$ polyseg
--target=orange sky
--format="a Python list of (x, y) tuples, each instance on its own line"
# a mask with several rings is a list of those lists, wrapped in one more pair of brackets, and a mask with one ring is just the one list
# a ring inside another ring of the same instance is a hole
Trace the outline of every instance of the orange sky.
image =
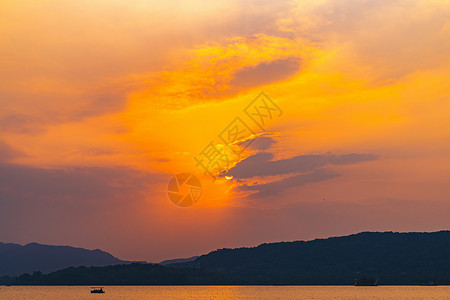
[[(219, 248), (257, 245), (263, 242), (317, 238), (369, 230), (424, 231), (449, 228), (450, 129), (450, 1), (439, 0), (389, 1), (302, 1), (272, 1), (268, 0), (234, 1), (175, 0), (167, 1), (36, 1), (14, 0), (0, 3), (0, 242), (64, 244), (105, 250), (123, 259), (157, 261), (169, 258), (197, 255)], [(216, 181), (204, 175), (194, 159), (210, 143), (225, 146), (218, 136), (237, 116), (245, 121), (257, 135), (250, 137), (254, 142), (224, 170)], [(199, 176), (204, 193), (195, 206), (180, 209), (169, 201), (166, 191), (171, 175), (187, 171)], [(244, 110), (263, 90), (284, 112), (269, 121), (263, 130), (250, 121)]]

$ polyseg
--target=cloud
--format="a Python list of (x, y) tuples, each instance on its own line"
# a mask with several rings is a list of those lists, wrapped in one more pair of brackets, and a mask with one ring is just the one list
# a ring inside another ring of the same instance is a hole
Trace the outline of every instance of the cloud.
[(294, 75), (299, 70), (300, 64), (298, 59), (288, 58), (286, 59), (281, 59), (270, 62), (264, 62), (255, 66), (245, 67), (234, 74), (234, 78), (230, 82), (231, 88), (243, 89), (255, 87), (280, 81)]
[[(22, 241), (38, 241), (54, 243), (65, 243), (73, 244), (82, 240), (95, 244), (95, 239), (100, 245), (113, 234), (122, 235), (125, 240), (124, 231), (131, 232), (135, 225), (130, 218), (130, 214), (136, 216), (143, 207), (151, 208), (158, 204), (154, 201), (148, 204), (146, 200), (159, 193), (153, 187), (166, 182), (167, 176), (162, 174), (142, 172), (126, 167), (86, 167), (51, 169), (47, 169), (9, 164), (0, 164), (0, 235), (3, 240)], [(104, 234), (107, 238), (103, 239)]]
[(27, 156), (26, 154), (12, 147), (4, 141), (0, 140), (0, 163), (3, 162), (8, 162), (16, 158)]
[(267, 136), (260, 136), (256, 138), (247, 146), (250, 148), (256, 150), (266, 150), (276, 143), (277, 142), (273, 137)]
[(306, 174), (300, 174), (289, 177), (279, 181), (274, 181), (261, 184), (251, 185), (243, 185), (238, 188), (239, 191), (244, 191), (257, 192), (251, 196), (264, 196), (275, 195), (286, 189), (295, 187), (299, 187), (309, 183), (324, 181), (330, 179), (337, 177), (339, 174), (330, 172), (323, 170), (316, 170)]
[[(120, 112), (124, 109), (127, 102), (127, 91), (125, 87), (119, 88), (110, 85), (109, 87), (94, 91), (86, 91), (83, 93), (76, 93), (68, 95), (60, 94), (57, 90), (50, 93), (39, 94), (25, 90), (19, 90), (14, 94), (5, 93), (0, 90), (0, 104), (5, 101), (4, 111), (0, 115), (0, 127), (3, 133), (34, 135), (45, 132), (49, 127), (63, 123), (78, 122), (82, 121), (87, 118)], [(13, 103), (19, 104), (11, 108)]]
[(284, 190), (289, 188), (302, 186), (309, 183), (322, 181), (338, 177), (338, 173), (328, 171), (323, 169), (326, 165), (346, 165), (376, 160), (378, 156), (371, 154), (359, 154), (355, 153), (339, 155), (328, 154), (320, 155), (301, 155), (286, 159), (277, 160), (273, 160), (273, 154), (269, 152), (260, 152), (249, 157), (240, 162), (226, 173), (226, 176), (232, 176), (238, 186), (237, 191), (249, 192), (254, 192), (253, 195), (259, 197), (277, 194)]
[[(338, 73), (363, 72), (359, 76), (369, 77), (371, 81), (399, 79), (411, 73), (441, 66), (443, 61), (448, 61), (448, 53), (450, 49), (449, 35), (446, 31), (450, 6), (448, 2), (420, 0), (410, 1), (401, 0), (387, 1), (368, 0), (364, 1), (345, 0), (341, 1), (319, 1), (297, 0), (296, 5), (288, 14), (278, 20), (279, 30), (284, 30), (303, 40), (319, 44), (322, 49), (329, 49), (341, 52), (328, 68), (328, 72), (333, 68), (339, 68)], [(348, 61), (345, 65), (338, 61)]]
[(85, 101), (76, 101), (75, 104), (76, 109), (71, 110), (67, 114), (67, 121), (78, 121), (88, 117), (97, 116), (105, 114), (113, 113), (122, 111), (125, 107), (127, 102), (127, 91), (120, 91), (116, 90), (115, 92), (113, 87), (111, 87), (110, 91), (106, 92), (106, 91), (101, 92), (94, 95), (87, 95), (86, 99), (82, 99)]
[(163, 72), (142, 74), (134, 79), (146, 83), (139, 88), (141, 95), (150, 100), (158, 106), (171, 109), (177, 109), (212, 101), (225, 100), (246, 90), (270, 83), (282, 80), (292, 75), (299, 69), (300, 53), (300, 45), (292, 39), (259, 33), (249, 36), (239, 36), (203, 44), (189, 50), (187, 54), (188, 58), (185, 62)]
[(38, 117), (32, 115), (26, 114), (19, 113), (15, 114), (10, 114), (0, 117), (0, 127), (3, 133), (7, 132), (11, 133), (24, 134), (33, 134), (39, 132), (43, 130), (42, 125), (43, 121)]
[(0, 167), (0, 198), (3, 205), (14, 202), (39, 202), (43, 204), (48, 201), (52, 202), (57, 201), (61, 203), (67, 202), (75, 202), (81, 205), (96, 205), (94, 206), (109, 204), (119, 198), (126, 198), (145, 188), (148, 185), (160, 181), (160, 175), (154, 174), (150, 174), (124, 167), (83, 167), (60, 169), (47, 169), (16, 165), (12, 164), (2, 164)]
[[(241, 0), (170, 0), (166, 2), (135, 1), (131, 4), (118, 0), (89, 2), (67, 0), (62, 6), (46, 0), (33, 3), (19, 0), (4, 3), (2, 18), (0, 52), (4, 58), (0, 64), (0, 130), (0, 164), (0, 238), (9, 240), (78, 243), (141, 254), (134, 259), (148, 258), (158, 252), (162, 260), (166, 255), (183, 256), (187, 248), (196, 254), (242, 237), (239, 246), (251, 239), (258, 243), (269, 238), (295, 238), (299, 227), (309, 228), (312, 237), (320, 233), (317, 228), (333, 229), (347, 222), (349, 205), (334, 213), (342, 202), (363, 203), (368, 194), (397, 199), (445, 199), (447, 188), (448, 135), (444, 129), (448, 123), (448, 101), (449, 5), (443, 1), (427, 0), (359, 1)], [(287, 112), (269, 128), (283, 133), (283, 143), (275, 146), (276, 136), (259, 136), (249, 147), (249, 152), (262, 151), (240, 162), (226, 174), (235, 178), (207, 188), (199, 206), (189, 210), (178, 210), (167, 200), (165, 176), (112, 166), (119, 165), (170, 172), (195, 166), (192, 158), (238, 114), (262, 88)], [(251, 224), (251, 214), (258, 218), (266, 214), (258, 211), (273, 204), (269, 222), (279, 227), (277, 234), (270, 237), (267, 222), (256, 222), (254, 231), (242, 234)], [(378, 159), (372, 154), (331, 154), (344, 149), (385, 153), (392, 158), (368, 164), (362, 163)], [(251, 209), (241, 215), (232, 212), (237, 202), (253, 201), (252, 197), (259, 197)], [(363, 228), (368, 215), (376, 226), (386, 214), (367, 210), (357, 228)], [(369, 86), (374, 80), (404, 78), (389, 87)], [(295, 203), (299, 209), (285, 209), (291, 218), (276, 213), (281, 204)], [(280, 159), (274, 156), (277, 150), (293, 153), (294, 157)], [(300, 148), (307, 153), (333, 152), (329, 154), (297, 155)], [(201, 211), (203, 203), (214, 203), (214, 209)], [(435, 221), (431, 210), (422, 223)], [(328, 197), (340, 203), (327, 209)], [(231, 225), (236, 227), (229, 235), (220, 234)], [(235, 184), (233, 192), (226, 193), (227, 183)], [(308, 202), (320, 200), (310, 211)], [(234, 191), (252, 195), (245, 199)], [(30, 167), (7, 164), (11, 162), (26, 164)], [(30, 166), (49, 166), (52, 170)], [(390, 209), (388, 202), (379, 206)], [(412, 217), (406, 224), (415, 224)], [(416, 220), (422, 210), (417, 208)]]
[(327, 154), (323, 155), (300, 155), (287, 159), (273, 160), (273, 154), (268, 152), (260, 152), (245, 159), (236, 165), (235, 167), (228, 171), (227, 176), (232, 176), (237, 179), (248, 178), (259, 176), (269, 176), (282, 175), (297, 172), (306, 172), (311, 171), (329, 164), (339, 165), (356, 163), (374, 160), (378, 158), (376, 155), (368, 154), (356, 154), (356, 153), (340, 155)]
[(71, 245), (89, 248), (102, 248), (122, 257), (128, 257), (118, 249), (129, 248), (132, 253), (136, 243), (146, 244), (142, 248), (142, 254), (134, 256), (135, 259), (146, 259), (145, 252), (152, 252), (154, 242), (159, 233), (151, 228), (159, 228), (158, 206), (169, 202), (164, 196), (169, 175), (145, 172), (125, 167), (74, 167), (48, 169), (8, 164), (0, 164), (0, 240), (27, 244), (34, 241), (46, 244)]
[[(0, 74), (4, 79), (0, 84), (0, 102), (4, 109), (16, 107), (17, 102), (22, 102), (30, 108), (39, 103), (30, 114), (66, 115), (71, 116), (103, 114), (112, 111), (113, 107), (123, 108), (121, 101), (126, 98), (121, 92), (88, 101), (90, 95), (98, 93), (99, 86), (107, 85), (111, 88), (143, 87), (152, 88), (141, 78), (166, 70), (180, 67), (180, 61), (173, 57), (180, 57), (183, 62), (191, 49), (196, 49), (213, 41), (223, 42), (238, 37), (253, 36), (259, 34), (278, 35), (275, 24), (280, 15), (286, 14), (292, 6), (292, 2), (287, 0), (278, 1), (254, 0), (243, 2), (237, 0), (212, 2), (204, 1), (184, 1), (173, 0), (165, 2), (143, 1), (130, 5), (117, 0), (92, 3), (68, 0), (62, 5), (57, 5), (49, 0), (42, 0), (39, 5), (26, 1), (9, 1), (2, 6), (4, 26), (0, 29), (3, 39), (0, 43), (0, 52), (4, 58)], [(108, 104), (103, 106), (95, 104), (106, 97)], [(92, 106), (84, 105), (84, 101), (93, 102)], [(81, 101), (82, 111), (77, 110)], [(80, 95), (80, 91), (85, 91), (85, 95)], [(190, 89), (184, 92), (189, 95)]]

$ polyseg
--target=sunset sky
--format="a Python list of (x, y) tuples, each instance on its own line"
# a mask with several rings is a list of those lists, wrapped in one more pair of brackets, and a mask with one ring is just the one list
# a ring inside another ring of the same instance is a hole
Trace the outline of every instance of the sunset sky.
[[(24, 244), (34, 242), (105, 250), (122, 259), (155, 261), (203, 254), (218, 248), (252, 246), (267, 242), (303, 240), (368, 231), (431, 231), (450, 228), (450, 1), (440, 0), (308, 0), (217, 0), (178, 0), (158, 1), (144, 0), (50, 1), (2, 0), (0, 8), (0, 241)], [(195, 174), (202, 182), (203, 194), (194, 206), (181, 208), (168, 199), (167, 186), (173, 175), (184, 172)], [(240, 151), (225, 168), (215, 170), (215, 181), (194, 160), (211, 143), (231, 153), (229, 146)], [(262, 91), (281, 109), (261, 128), (245, 114), (245, 109)], [(224, 143), (219, 136), (238, 117), (253, 131), (231, 146)]]

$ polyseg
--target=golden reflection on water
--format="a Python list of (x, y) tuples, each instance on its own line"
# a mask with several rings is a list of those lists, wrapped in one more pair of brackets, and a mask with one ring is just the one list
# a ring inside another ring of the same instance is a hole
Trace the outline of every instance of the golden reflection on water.
[(23, 299), (32, 300), (63, 300), (96, 299), (121, 300), (128, 299), (132, 300), (165, 299), (242, 299), (317, 299), (321, 300), (348, 299), (450, 299), (450, 286), (389, 286), (367, 287), (341, 286), (109, 286), (105, 287), (106, 294), (90, 294), (90, 287), (84, 286), (60, 287), (35, 287), (31, 286), (21, 287), (16, 286), (10, 287), (0, 286), (0, 300), (9, 300)]

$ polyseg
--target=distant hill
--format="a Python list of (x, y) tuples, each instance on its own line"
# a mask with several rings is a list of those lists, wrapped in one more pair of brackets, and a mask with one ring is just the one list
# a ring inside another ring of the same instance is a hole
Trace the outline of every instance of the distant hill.
[(191, 267), (213, 272), (220, 272), (236, 283), (267, 284), (351, 284), (355, 278), (365, 275), (380, 278), (380, 284), (420, 284), (432, 281), (441, 284), (450, 284), (450, 230), (430, 233), (365, 232), (347, 236), (309, 241), (284, 242), (265, 244), (253, 248), (221, 249), (202, 256), (192, 262), (170, 265), (178, 267)]
[(45, 273), (51, 272), (73, 266), (104, 266), (118, 264), (123, 264), (124, 262), (108, 253), (98, 249), (94, 250), (89, 250), (81, 248), (77, 248), (66, 246), (55, 246), (43, 245), (35, 243), (31, 243), (24, 246), (10, 243), (0, 243), (0, 276), (11, 275), (9, 276), (38, 271)]
[(332, 285), (353, 284), (355, 278), (364, 276), (380, 278), (379, 284), (403, 284), (416, 285), (431, 282), (450, 285), (450, 231), (442, 231), (430, 233), (365, 232), (347, 236), (309, 241), (285, 242), (265, 244), (252, 248), (224, 249), (214, 251), (189, 262), (173, 263), (165, 266), (156, 264), (142, 264), (122, 265), (110, 267), (71, 268), (45, 275), (38, 273), (30, 275), (23, 275), (17, 278), (2, 278), (3, 282), (14, 284), (81, 284), (96, 285), (119, 284), (220, 284), (282, 284), (315, 285), (327, 284)]
[(32, 274), (24, 274), (16, 278), (10, 278), (0, 277), (0, 284), (31, 285), (94, 285), (98, 286), (109, 285), (191, 285), (214, 284), (222, 284), (228, 281), (223, 275), (198, 269), (170, 268), (158, 264), (138, 263), (101, 267), (73, 267), (54, 272), (47, 275), (36, 272)]
[(187, 258), (183, 258), (167, 260), (163, 261), (158, 264), (162, 265), (168, 265), (182, 263), (195, 261), (199, 256), (192, 256), (194, 257)]

